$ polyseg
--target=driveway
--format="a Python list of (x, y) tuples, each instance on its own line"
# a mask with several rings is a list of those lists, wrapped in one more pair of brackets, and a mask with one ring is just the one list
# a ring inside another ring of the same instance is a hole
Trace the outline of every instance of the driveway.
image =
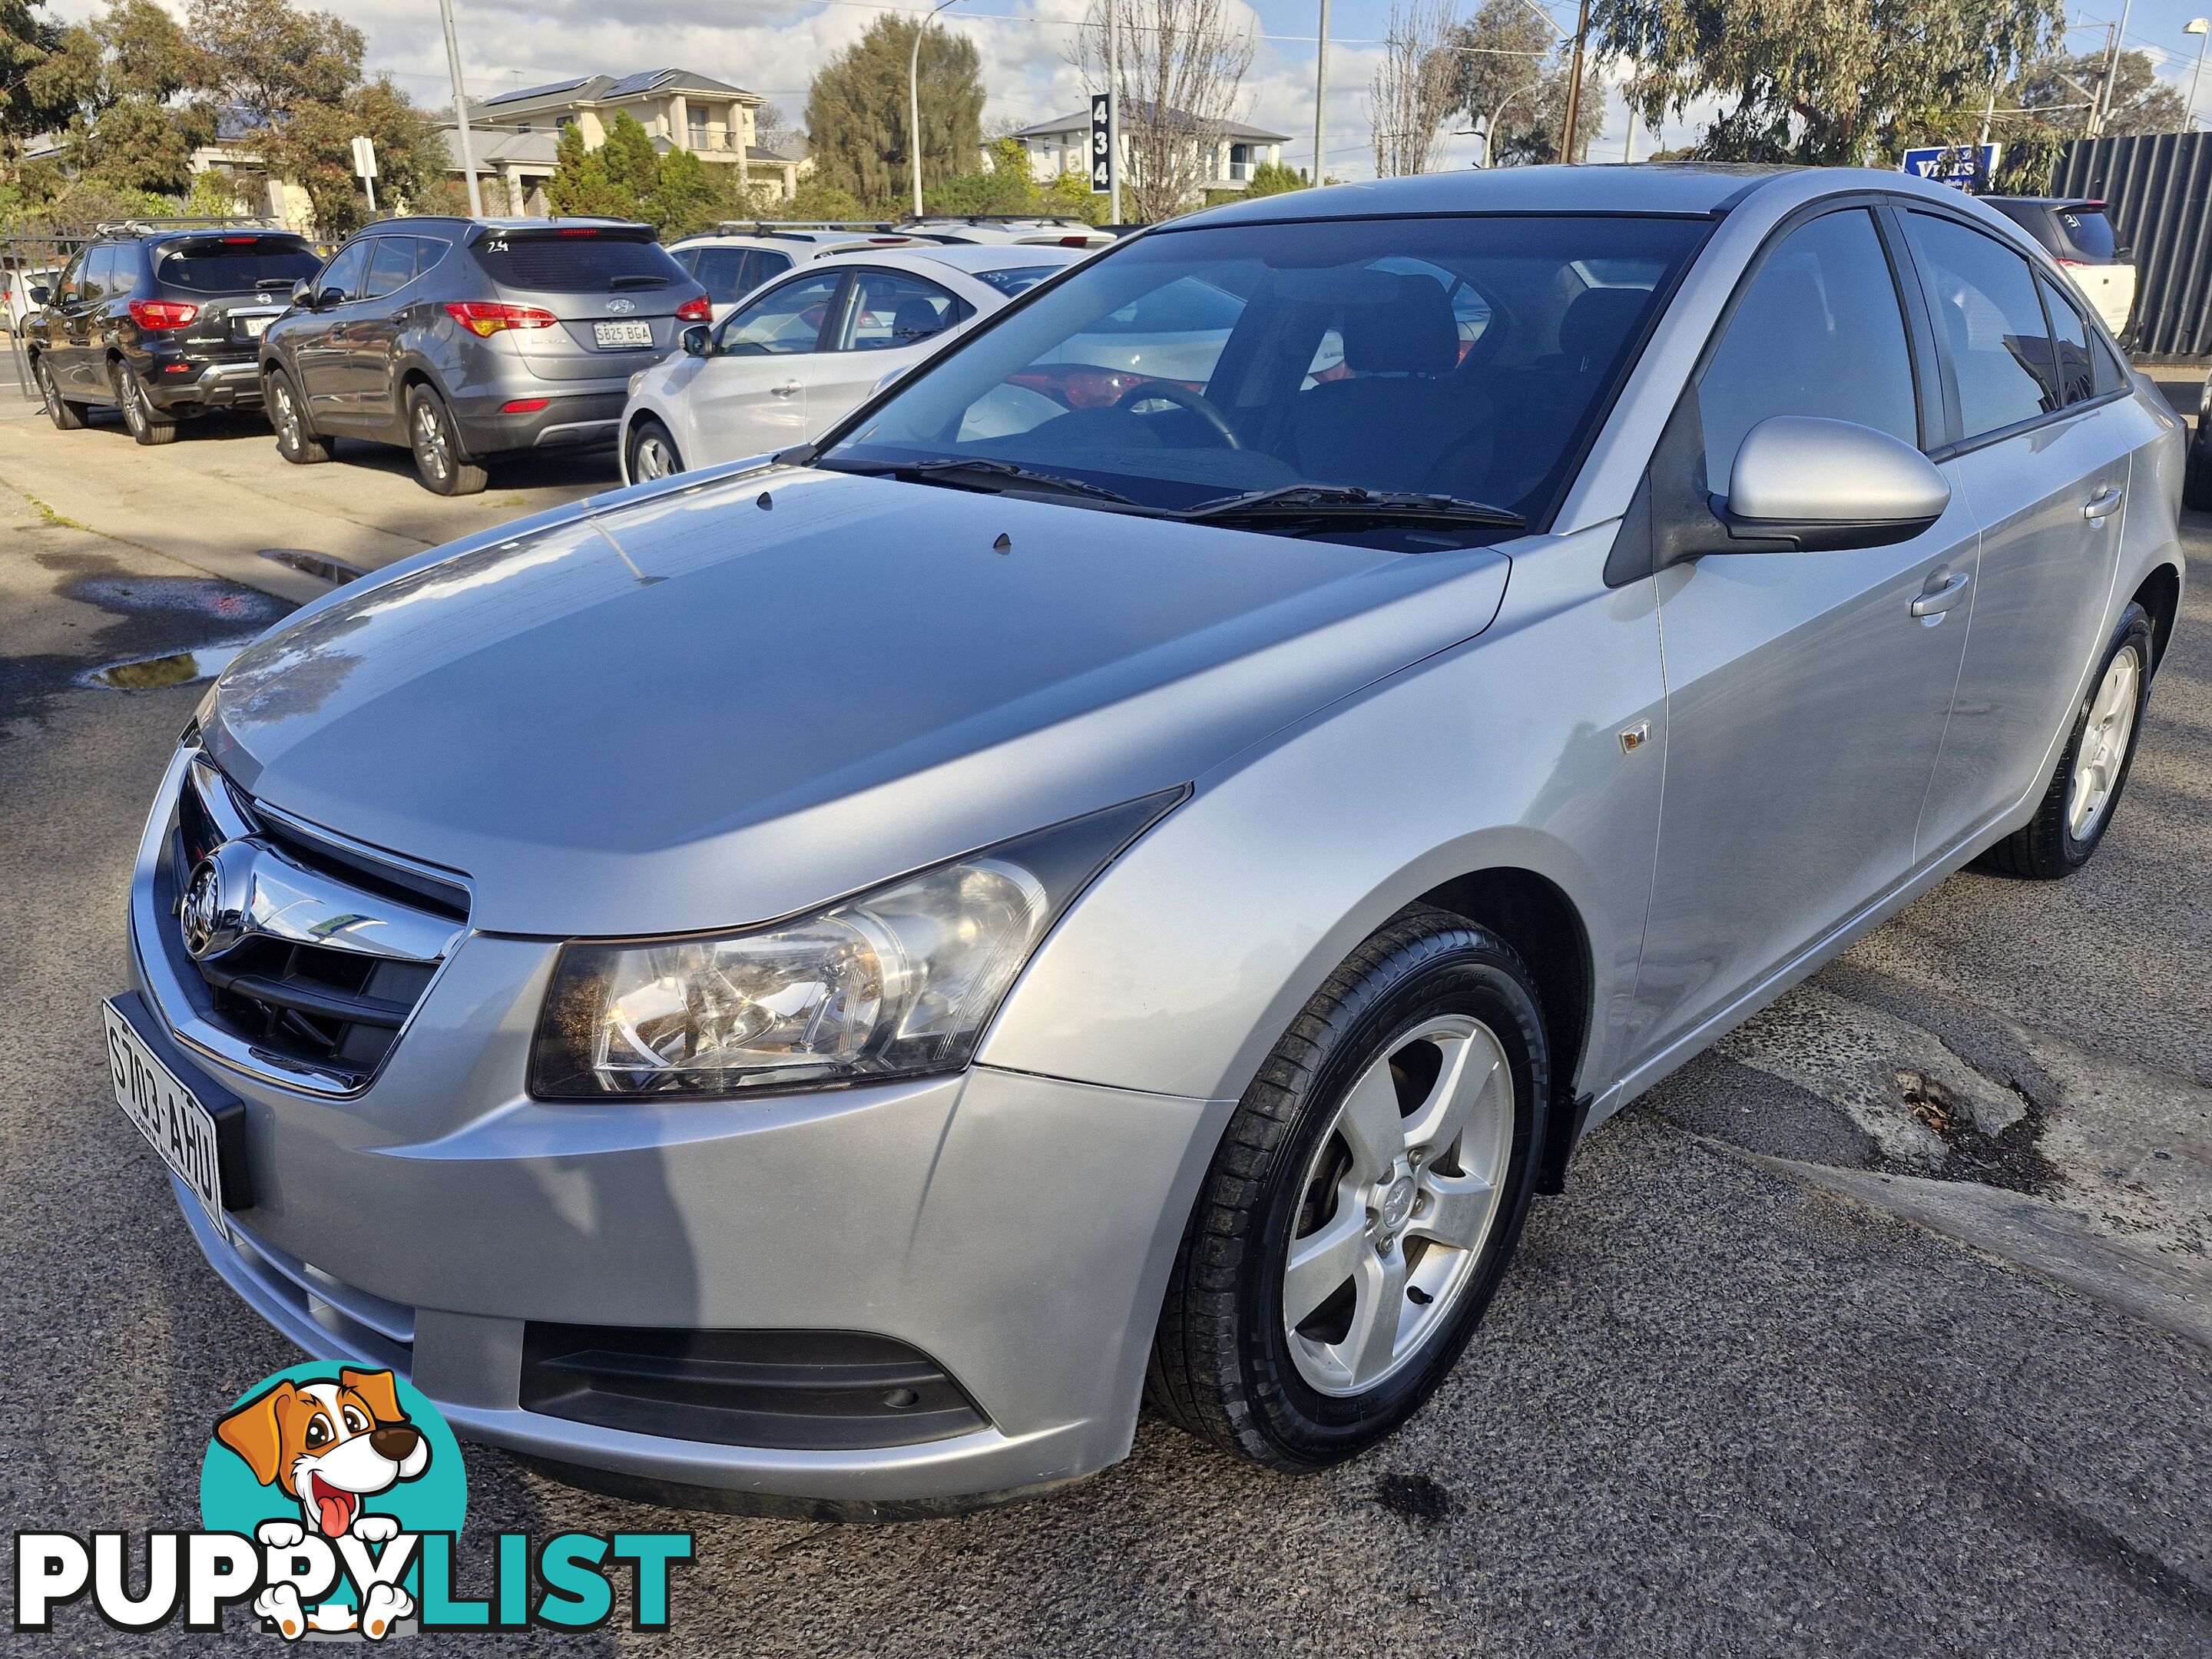
[[(2212, 1648), (2212, 1387), (2203, 1230), (2212, 1125), (2212, 522), (2191, 519), (2191, 592), (2121, 814), (2094, 865), (2061, 885), (1960, 874), (1589, 1139), (1559, 1197), (1540, 1201), (1515, 1268), (1453, 1380), (1398, 1437), (1355, 1464), (1296, 1481), (1257, 1472), (1147, 1421), (1127, 1462), (1054, 1498), (944, 1522), (866, 1528), (668, 1514), (575, 1492), (475, 1448), (463, 1581), (483, 1583), (492, 1531), (696, 1526), (698, 1563), (676, 1577), (673, 1632), (642, 1638), (615, 1626), (566, 1638), (564, 1650), (768, 1655), (1932, 1655), (2201, 1656)], [(153, 781), (199, 693), (190, 684), (109, 691), (80, 678), (102, 662), (179, 656), (250, 629), (323, 585), (257, 552), (298, 545), (364, 565), (606, 483), (576, 473), (496, 481), (485, 497), (441, 502), (386, 465), (286, 469), (258, 432), (209, 430), (161, 451), (0, 420), (0, 1498), (14, 1528), (191, 1527), (205, 1425), (221, 1402), (297, 1355), (240, 1307), (198, 1259), (155, 1160), (108, 1098), (95, 1005), (125, 981), (120, 896)], [(79, 1605), (59, 1613), (67, 1651), (143, 1653)], [(422, 1650), (538, 1651), (536, 1634), (424, 1643)], [(175, 1637), (174, 1651), (269, 1646), (234, 1615), (228, 1639)]]

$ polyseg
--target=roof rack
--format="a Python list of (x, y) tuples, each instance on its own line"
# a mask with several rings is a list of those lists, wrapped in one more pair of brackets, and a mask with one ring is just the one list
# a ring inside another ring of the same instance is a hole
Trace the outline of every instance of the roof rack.
[(769, 234), (800, 231), (845, 231), (879, 233), (890, 233), (897, 228), (890, 221), (805, 221), (735, 220), (722, 222), (715, 227), (715, 234)]
[(157, 233), (161, 231), (202, 228), (211, 229), (248, 229), (287, 230), (281, 222), (267, 216), (198, 216), (166, 217), (136, 217), (98, 223), (94, 228), (95, 235)]

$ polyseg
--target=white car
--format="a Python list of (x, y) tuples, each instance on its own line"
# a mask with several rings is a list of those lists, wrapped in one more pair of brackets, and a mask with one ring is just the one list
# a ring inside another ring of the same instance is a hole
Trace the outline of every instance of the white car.
[(1070, 217), (1054, 216), (966, 216), (939, 215), (901, 221), (900, 230), (944, 242), (992, 246), (1055, 246), (1081, 248), (1103, 247), (1118, 240), (1115, 232)]
[(928, 245), (936, 239), (872, 228), (763, 224), (752, 233), (717, 233), (690, 236), (669, 246), (668, 252), (708, 291), (714, 320), (720, 321), (747, 293), (796, 266), (830, 255), (881, 247)]
[(59, 268), (40, 268), (0, 271), (0, 326), (11, 333), (18, 333), (28, 315), (42, 308), (40, 302), (30, 297), (33, 287), (52, 288), (58, 284)]
[(1065, 267), (1083, 261), (1086, 250), (1056, 247), (918, 246), (860, 251), (805, 264), (758, 292), (720, 322), (685, 331), (683, 349), (634, 376), (623, 419), (620, 450), (625, 482), (643, 482), (690, 469), (783, 450), (828, 428), (886, 382), (936, 351), (968, 325)]

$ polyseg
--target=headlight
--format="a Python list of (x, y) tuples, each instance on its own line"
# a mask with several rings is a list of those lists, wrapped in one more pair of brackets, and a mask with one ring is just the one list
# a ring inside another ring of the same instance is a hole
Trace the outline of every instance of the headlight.
[(726, 1096), (771, 1087), (818, 1086), (957, 1069), (967, 1064), (985, 1027), (1035, 947), (1060, 914), (1103, 866), (1184, 796), (1182, 788), (1139, 799), (898, 879), (805, 916), (733, 933), (617, 943), (576, 942), (562, 947), (532, 1049), (530, 1089), (540, 1099), (601, 1099), (665, 1095)]

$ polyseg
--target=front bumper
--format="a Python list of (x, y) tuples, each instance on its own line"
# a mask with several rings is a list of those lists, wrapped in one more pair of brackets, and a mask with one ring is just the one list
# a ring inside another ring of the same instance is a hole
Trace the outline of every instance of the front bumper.
[[(157, 811), (133, 886), (133, 976), (160, 1032), (245, 1103), (253, 1205), (216, 1219), (181, 1187), (179, 1200), (210, 1263), (263, 1317), (314, 1356), (391, 1368), (411, 1377), (465, 1436), (651, 1488), (708, 1489), (735, 1508), (824, 1503), (859, 1515), (1011, 1496), (1090, 1474), (1127, 1454), (1158, 1306), (1182, 1227), (1231, 1103), (1146, 1094), (982, 1067), (939, 1079), (729, 1102), (582, 1105), (535, 1103), (520, 1087), (532, 1028), (556, 947), (549, 942), (472, 934), (453, 952), (376, 1077), (353, 1096), (310, 1093), (244, 1068), (192, 1042), (191, 1003), (165, 941), (155, 871), (167, 815)], [(526, 1407), (526, 1343), (549, 1324), (687, 1331), (863, 1333), (909, 1345), (943, 1369), (975, 1406), (982, 1426), (916, 1443), (821, 1449), (720, 1443), (604, 1426)]]

